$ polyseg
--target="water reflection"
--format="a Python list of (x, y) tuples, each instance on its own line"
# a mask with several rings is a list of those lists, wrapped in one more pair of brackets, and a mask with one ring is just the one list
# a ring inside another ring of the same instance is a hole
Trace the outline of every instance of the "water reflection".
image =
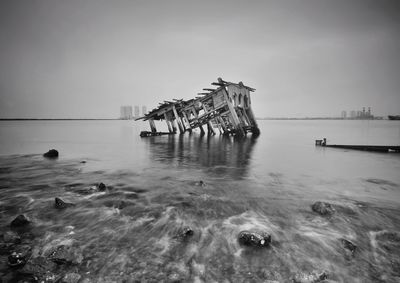
[(151, 137), (143, 139), (148, 144), (147, 148), (150, 158), (155, 161), (182, 168), (200, 168), (206, 170), (211, 170), (217, 174), (227, 174), (233, 177), (239, 178), (244, 176), (248, 173), (248, 169), (252, 159), (252, 153), (257, 139), (252, 137), (237, 139), (232, 137), (220, 136), (204, 136), (193, 134), (191, 135), (172, 135), (161, 137)]

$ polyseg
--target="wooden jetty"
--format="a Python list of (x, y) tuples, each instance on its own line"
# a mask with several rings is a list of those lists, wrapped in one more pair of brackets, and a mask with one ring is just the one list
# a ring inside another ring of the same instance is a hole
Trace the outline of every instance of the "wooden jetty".
[(400, 151), (400, 146), (392, 146), (372, 145), (342, 145), (332, 144), (330, 145), (326, 143), (326, 138), (325, 138), (321, 140), (316, 140), (315, 143), (316, 146), (328, 147), (337, 148), (347, 149), (360, 150), (366, 151), (385, 152), (394, 152), (399, 153)]
[[(172, 101), (165, 101), (142, 117), (135, 119), (138, 120), (149, 121), (151, 131), (142, 131), (140, 136), (145, 137), (166, 134), (175, 134), (178, 130), (182, 134), (186, 132), (191, 132), (196, 128), (200, 129), (201, 134), (205, 134), (214, 135), (218, 132), (225, 135), (229, 135), (244, 136), (250, 132), (254, 135), (259, 135), (260, 131), (253, 113), (251, 106), (251, 102), (250, 93), (255, 91), (255, 89), (245, 85), (241, 82), (237, 83), (228, 82), (218, 78), (217, 82), (212, 82), (213, 88), (204, 88), (202, 93), (190, 100), (176, 99)], [(169, 132), (157, 132), (155, 121), (165, 120), (168, 128)]]

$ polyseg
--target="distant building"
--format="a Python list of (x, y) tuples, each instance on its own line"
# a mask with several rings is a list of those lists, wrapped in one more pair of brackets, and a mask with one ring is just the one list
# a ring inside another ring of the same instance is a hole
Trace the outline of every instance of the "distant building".
[(366, 108), (367, 107), (363, 107), (362, 110), (355, 111), (355, 110), (350, 111), (350, 118), (353, 119), (374, 119), (374, 116), (372, 114), (371, 107), (369, 107), (367, 108), (368, 110), (366, 112)]
[(147, 107), (146, 106), (142, 106), (142, 115), (143, 117), (146, 113), (147, 115)]
[(341, 113), (341, 117), (342, 119), (346, 119), (347, 117), (347, 113), (344, 109)]
[(133, 118), (132, 113), (132, 106), (121, 106), (120, 111), (120, 118), (123, 119), (128, 120)]

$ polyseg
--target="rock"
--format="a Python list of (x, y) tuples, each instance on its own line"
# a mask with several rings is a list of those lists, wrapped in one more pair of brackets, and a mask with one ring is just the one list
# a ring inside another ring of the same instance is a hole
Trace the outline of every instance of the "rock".
[(60, 245), (51, 250), (49, 255), (48, 258), (58, 264), (78, 264), (82, 262), (83, 258), (83, 257), (80, 250), (71, 246), (61, 245)]
[(321, 215), (330, 215), (334, 213), (334, 210), (330, 203), (323, 202), (317, 201), (319, 202), (315, 202), (312, 206), (312, 209), (313, 211), (318, 213)]
[(9, 255), (8, 260), (8, 265), (11, 267), (21, 267), (26, 264), (27, 261), (31, 255), (31, 247), (26, 245), (22, 245), (24, 246), (19, 246)]
[(43, 278), (47, 276), (45, 275), (49, 275), (53, 274), (53, 272), (57, 267), (56, 263), (53, 262), (49, 260), (44, 257), (40, 256), (40, 257), (33, 258), (28, 261), (25, 265), (19, 272), (23, 274), (28, 274), (36, 276), (34, 277)]
[(167, 283), (168, 282), (174, 283), (181, 282), (181, 279), (179, 274), (174, 272), (168, 275), (168, 279)]
[(68, 207), (74, 206), (74, 204), (73, 203), (69, 203), (65, 202), (61, 199), (57, 197), (55, 199), (55, 208), (60, 209), (64, 209)]
[(187, 240), (189, 238), (194, 235), (194, 231), (189, 227), (185, 227), (179, 231), (178, 236), (179, 238), (183, 240)]
[(8, 265), (11, 267), (19, 267), (23, 266), (26, 262), (26, 260), (22, 255), (22, 254), (15, 252), (13, 252), (8, 258)]
[(45, 157), (48, 158), (58, 158), (59, 154), (57, 150), (53, 149), (50, 150), (42, 155)]
[(25, 216), (21, 214), (22, 215), (17, 216), (10, 224), (11, 227), (19, 227), (26, 226), (30, 224), (30, 222)]
[(195, 185), (204, 187), (205, 185), (204, 181), (201, 180), (197, 182), (196, 181)]
[(328, 278), (328, 274), (325, 272), (324, 271), (322, 272), (313, 271), (313, 272), (307, 274), (305, 273), (298, 273), (294, 276), (293, 281), (295, 283), (314, 283), (321, 282)]
[(343, 238), (340, 239), (340, 240), (342, 244), (345, 249), (351, 252), (351, 254), (355, 254), (354, 253), (357, 248), (357, 246), (350, 241)]
[(21, 243), (21, 237), (16, 233), (11, 231), (7, 231), (4, 235), (3, 233), (3, 241), (6, 243), (10, 243), (17, 244)]
[(99, 183), (97, 187), (99, 191), (105, 191), (107, 188), (105, 184), (103, 183)]
[(64, 283), (76, 283), (80, 280), (81, 276), (79, 274), (75, 273), (68, 273), (62, 278), (61, 282)]
[(272, 240), (271, 239), (271, 235), (267, 233), (262, 233), (247, 231), (243, 231), (239, 233), (238, 240), (240, 244), (247, 246), (261, 247), (265, 247), (269, 246)]

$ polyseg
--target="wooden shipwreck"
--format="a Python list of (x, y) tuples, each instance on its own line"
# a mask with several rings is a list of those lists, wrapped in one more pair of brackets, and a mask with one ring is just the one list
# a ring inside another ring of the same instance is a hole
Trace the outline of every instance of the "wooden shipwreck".
[[(259, 129), (251, 107), (251, 102), (250, 93), (256, 90), (245, 85), (241, 82), (237, 83), (228, 82), (218, 78), (217, 82), (212, 82), (213, 88), (204, 88), (202, 93), (199, 93), (197, 97), (189, 100), (177, 99), (160, 103), (158, 107), (136, 120), (149, 121), (151, 131), (142, 131), (139, 135), (143, 137), (177, 133), (177, 129), (182, 134), (186, 132), (192, 132), (196, 127), (200, 129), (201, 134), (205, 134), (206, 130), (209, 135), (215, 135), (218, 130), (220, 134), (243, 136), (250, 132), (254, 135), (259, 135), (260, 131)], [(164, 119), (168, 127), (169, 132), (158, 132), (154, 121), (158, 121)]]

